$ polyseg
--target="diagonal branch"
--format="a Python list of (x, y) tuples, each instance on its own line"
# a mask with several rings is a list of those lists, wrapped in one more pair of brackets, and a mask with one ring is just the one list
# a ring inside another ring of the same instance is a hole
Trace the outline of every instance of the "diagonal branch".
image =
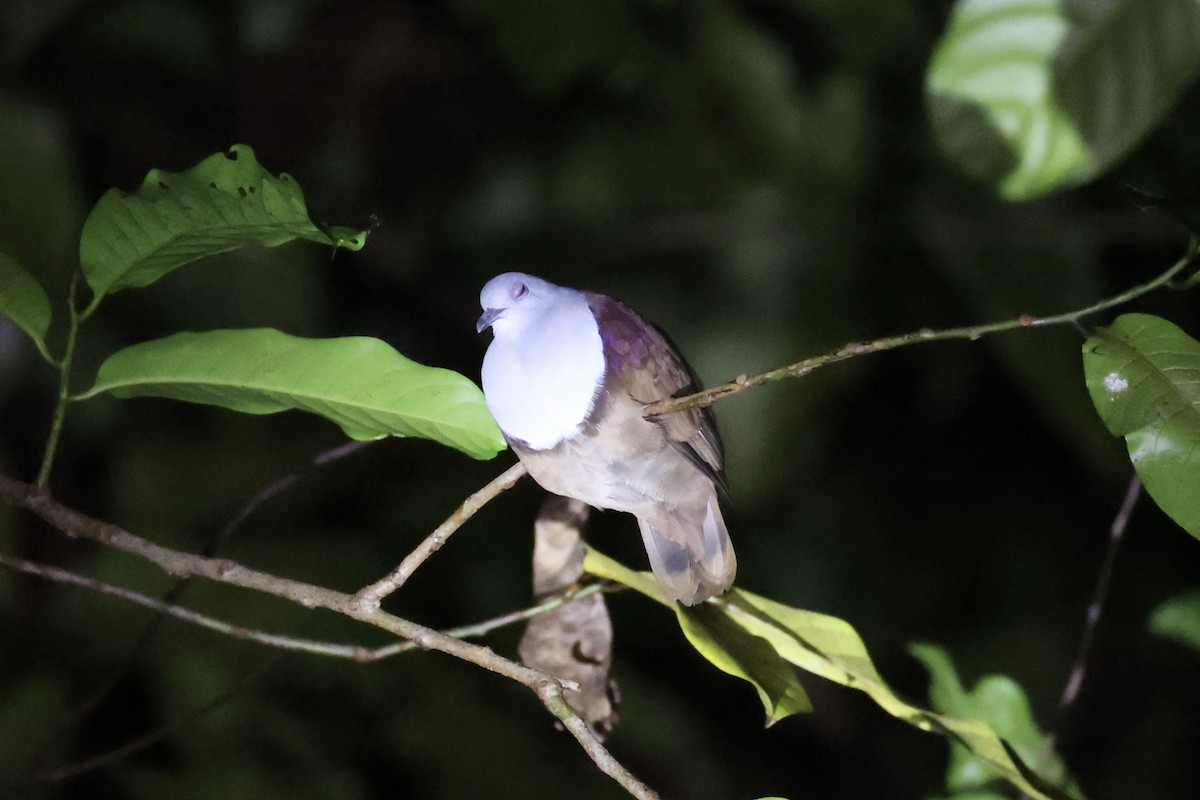
[(439, 651), (518, 682), (533, 691), (542, 703), (576, 739), (598, 767), (640, 800), (656, 800), (658, 795), (634, 776), (607, 751), (587, 725), (563, 699), (564, 686), (558, 679), (500, 656), (488, 648), (460, 640), (381, 610), (365, 608), (350, 594), (261, 572), (226, 559), (208, 558), (156, 545), (115, 525), (95, 519), (59, 503), (43, 490), (0, 474), (0, 496), (40, 517), (53, 527), (70, 536), (88, 539), (147, 560), (173, 575), (180, 577), (195, 576), (268, 594), (295, 602), (307, 608), (323, 608), (372, 625), (411, 641), (422, 649)]
[(666, 399), (647, 405), (642, 413), (649, 419), (684, 409), (708, 407), (724, 398), (755, 387), (789, 378), (803, 377), (821, 367), (865, 355), (928, 342), (955, 340), (975, 340), (991, 334), (1019, 329), (1070, 324), (1077, 325), (1082, 318), (1123, 304), (1161, 287), (1188, 288), (1188, 283), (1174, 284), (1175, 277), (1191, 264), (1197, 254), (1197, 241), (1192, 239), (1184, 256), (1159, 276), (1134, 288), (1081, 309), (1044, 317), (1026, 315), (1000, 322), (939, 330), (923, 329), (905, 334), (863, 342), (849, 343), (834, 351), (806, 359), (753, 376), (742, 375), (732, 380), (689, 395)]
[(447, 539), (488, 502), (504, 491), (512, 487), (527, 471), (522, 462), (518, 462), (468, 498), (387, 576), (357, 592), (354, 599), (361, 609), (368, 611), (378, 609), (383, 599), (402, 586), (421, 565), (434, 553), (441, 548)]

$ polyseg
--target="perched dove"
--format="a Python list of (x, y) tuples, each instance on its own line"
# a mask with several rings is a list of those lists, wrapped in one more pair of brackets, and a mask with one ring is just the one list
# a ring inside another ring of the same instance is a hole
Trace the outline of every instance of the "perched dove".
[(637, 518), (652, 569), (666, 597), (691, 606), (727, 589), (735, 578), (736, 558), (718, 505), (717, 490), (723, 483), (723, 452), (711, 412), (693, 408), (647, 419), (643, 416), (645, 405), (699, 389), (699, 380), (663, 334), (619, 301), (603, 295), (564, 288), (522, 273), (505, 273), (490, 280), (481, 291), (482, 312), (476, 330), (492, 327), (494, 338), (483, 361), (482, 382), (487, 404), (507, 440), (535, 480), (548, 491), (598, 507), (631, 513)]

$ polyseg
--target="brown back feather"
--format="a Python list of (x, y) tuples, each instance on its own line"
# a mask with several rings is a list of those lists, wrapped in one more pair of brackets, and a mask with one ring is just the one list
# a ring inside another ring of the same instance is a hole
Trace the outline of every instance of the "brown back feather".
[[(622, 303), (605, 295), (587, 293), (588, 304), (597, 320), (603, 345), (606, 365), (605, 385), (611, 391), (625, 392), (637, 402), (647, 405), (664, 399), (690, 394), (703, 388), (698, 377), (665, 334)], [(723, 447), (711, 409), (705, 408), (676, 411), (651, 418), (673, 445), (721, 488), (725, 489)]]

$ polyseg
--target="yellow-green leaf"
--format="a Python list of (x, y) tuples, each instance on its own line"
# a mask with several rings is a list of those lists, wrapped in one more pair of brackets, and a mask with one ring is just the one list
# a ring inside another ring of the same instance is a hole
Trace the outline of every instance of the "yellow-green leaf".
[(713, 664), (726, 673), (750, 682), (755, 688), (766, 711), (768, 726), (792, 714), (811, 712), (812, 705), (793, 669), (767, 641), (750, 633), (735, 623), (715, 605), (702, 604), (693, 608), (677, 605), (676, 609), (681, 629), (696, 650)]
[[(888, 713), (925, 731), (936, 732), (967, 748), (984, 763), (1030, 797), (1042, 800), (1058, 800), (1075, 796), (1047, 784), (1017, 759), (994, 729), (982, 720), (936, 713), (913, 705), (899, 698), (879, 675), (861, 639), (851, 625), (838, 618), (791, 607), (735, 587), (706, 605), (719, 614), (754, 636), (764, 640), (787, 662), (840, 684), (864, 692)], [(672, 607), (658, 591), (656, 582), (650, 573), (635, 572), (589, 547), (584, 566), (587, 573), (625, 585), (667, 606)]]

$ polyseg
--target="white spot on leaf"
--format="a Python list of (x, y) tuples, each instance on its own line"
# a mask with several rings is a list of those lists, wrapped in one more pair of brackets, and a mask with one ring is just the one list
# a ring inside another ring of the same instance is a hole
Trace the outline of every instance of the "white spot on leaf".
[(1129, 388), (1129, 383), (1127, 379), (1118, 372), (1113, 371), (1104, 377), (1103, 382), (1106, 390), (1111, 394), (1117, 394), (1123, 392)]

